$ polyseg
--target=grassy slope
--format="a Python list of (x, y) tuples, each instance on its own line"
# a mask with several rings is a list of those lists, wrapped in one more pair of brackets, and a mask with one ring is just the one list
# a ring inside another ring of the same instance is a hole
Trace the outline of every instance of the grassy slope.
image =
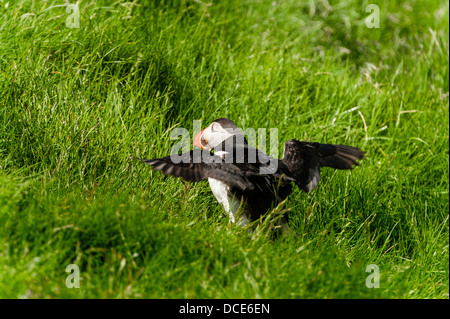
[[(364, 24), (366, 3), (349, 0), (301, 4), (297, 1), (224, 1), (208, 6), (199, 1), (168, 1), (166, 5), (135, 3), (81, 2), (81, 29), (69, 29), (64, 25), (68, 14), (58, 1), (0, 1), (0, 297), (62, 298), (66, 297), (233, 298), (449, 298), (449, 222), (448, 218), (449, 126), (448, 4), (444, 1), (380, 2), (380, 29), (368, 29)], [(191, 184), (156, 173), (132, 159), (165, 156), (175, 141), (168, 139), (172, 127), (192, 128), (192, 120), (202, 119), (203, 124), (222, 116), (230, 117), (244, 128), (277, 127), (280, 142), (292, 138), (353, 145), (365, 149), (367, 157), (353, 172), (324, 171), (319, 188), (308, 194), (295, 192), (283, 208), (290, 210), (291, 225), (300, 236), (272, 240), (266, 235), (267, 225), (263, 223), (251, 240), (241, 228), (229, 224), (205, 183)], [(81, 289), (65, 288), (65, 266), (73, 262), (81, 267)], [(365, 285), (367, 264), (378, 264), (381, 274), (380, 289), (368, 289)]]

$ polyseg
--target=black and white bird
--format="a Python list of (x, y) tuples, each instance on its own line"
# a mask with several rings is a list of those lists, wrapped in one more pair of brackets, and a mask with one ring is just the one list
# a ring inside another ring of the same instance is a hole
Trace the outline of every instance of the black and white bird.
[[(174, 161), (174, 156), (168, 156), (163, 158), (142, 160), (164, 174), (180, 177), (189, 182), (198, 182), (208, 179), (210, 187), (216, 199), (224, 208), (232, 222), (238, 222), (244, 226), (250, 221), (255, 221), (290, 195), (294, 183), (304, 192), (309, 192), (319, 184), (321, 167), (328, 167), (345, 170), (352, 169), (364, 155), (362, 151), (357, 148), (349, 146), (303, 142), (293, 139), (285, 142), (283, 158), (278, 160), (249, 145), (243, 133), (232, 120), (225, 118), (218, 118), (194, 137), (193, 145), (200, 148), (180, 155), (179, 159)], [(287, 216), (283, 216), (282, 226), (287, 223)]]

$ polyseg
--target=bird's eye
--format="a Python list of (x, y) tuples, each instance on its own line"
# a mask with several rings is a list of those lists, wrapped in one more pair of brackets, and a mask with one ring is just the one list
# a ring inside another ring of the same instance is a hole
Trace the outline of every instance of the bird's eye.
[(204, 147), (206, 147), (207, 143), (208, 143), (206, 139), (207, 138), (201, 137), (201, 145)]
[(214, 132), (214, 124), (212, 124), (211, 127), (211, 132)]

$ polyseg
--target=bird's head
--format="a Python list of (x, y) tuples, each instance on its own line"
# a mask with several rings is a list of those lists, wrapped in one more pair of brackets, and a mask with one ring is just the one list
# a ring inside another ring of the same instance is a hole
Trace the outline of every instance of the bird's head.
[(236, 125), (232, 120), (225, 118), (219, 118), (214, 121), (194, 137), (193, 145), (202, 149), (212, 150), (230, 137), (235, 136), (237, 141), (243, 141), (240, 143), (246, 143), (246, 140), (242, 132)]

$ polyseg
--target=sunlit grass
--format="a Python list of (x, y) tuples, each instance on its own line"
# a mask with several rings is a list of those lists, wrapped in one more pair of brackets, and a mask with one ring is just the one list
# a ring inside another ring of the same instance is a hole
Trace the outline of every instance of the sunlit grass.
[[(449, 298), (449, 202), (448, 198), (449, 144), (449, 88), (448, 3), (444, 1), (380, 2), (380, 29), (368, 29), (365, 24), (367, 2), (352, 1), (218, 1), (116, 2), (98, 1), (80, 3), (80, 29), (65, 27), (68, 14), (60, 1), (0, 1), (0, 298)], [(270, 234), (270, 215), (263, 219), (251, 237), (247, 230), (231, 224), (205, 183), (192, 184), (155, 172), (135, 159), (166, 156), (176, 141), (170, 140), (170, 131), (177, 126), (192, 130), (193, 120), (201, 119), (204, 126), (217, 117), (229, 117), (243, 128), (277, 128), (281, 155), (283, 142), (291, 138), (356, 146), (364, 150), (367, 157), (351, 173), (324, 169), (319, 187), (307, 195), (296, 190), (279, 210), (288, 210), (291, 229), (298, 235), (274, 239)], [(67, 264), (78, 264), (81, 272), (80, 290), (65, 287)], [(366, 287), (366, 266), (380, 266), (380, 289)]]

